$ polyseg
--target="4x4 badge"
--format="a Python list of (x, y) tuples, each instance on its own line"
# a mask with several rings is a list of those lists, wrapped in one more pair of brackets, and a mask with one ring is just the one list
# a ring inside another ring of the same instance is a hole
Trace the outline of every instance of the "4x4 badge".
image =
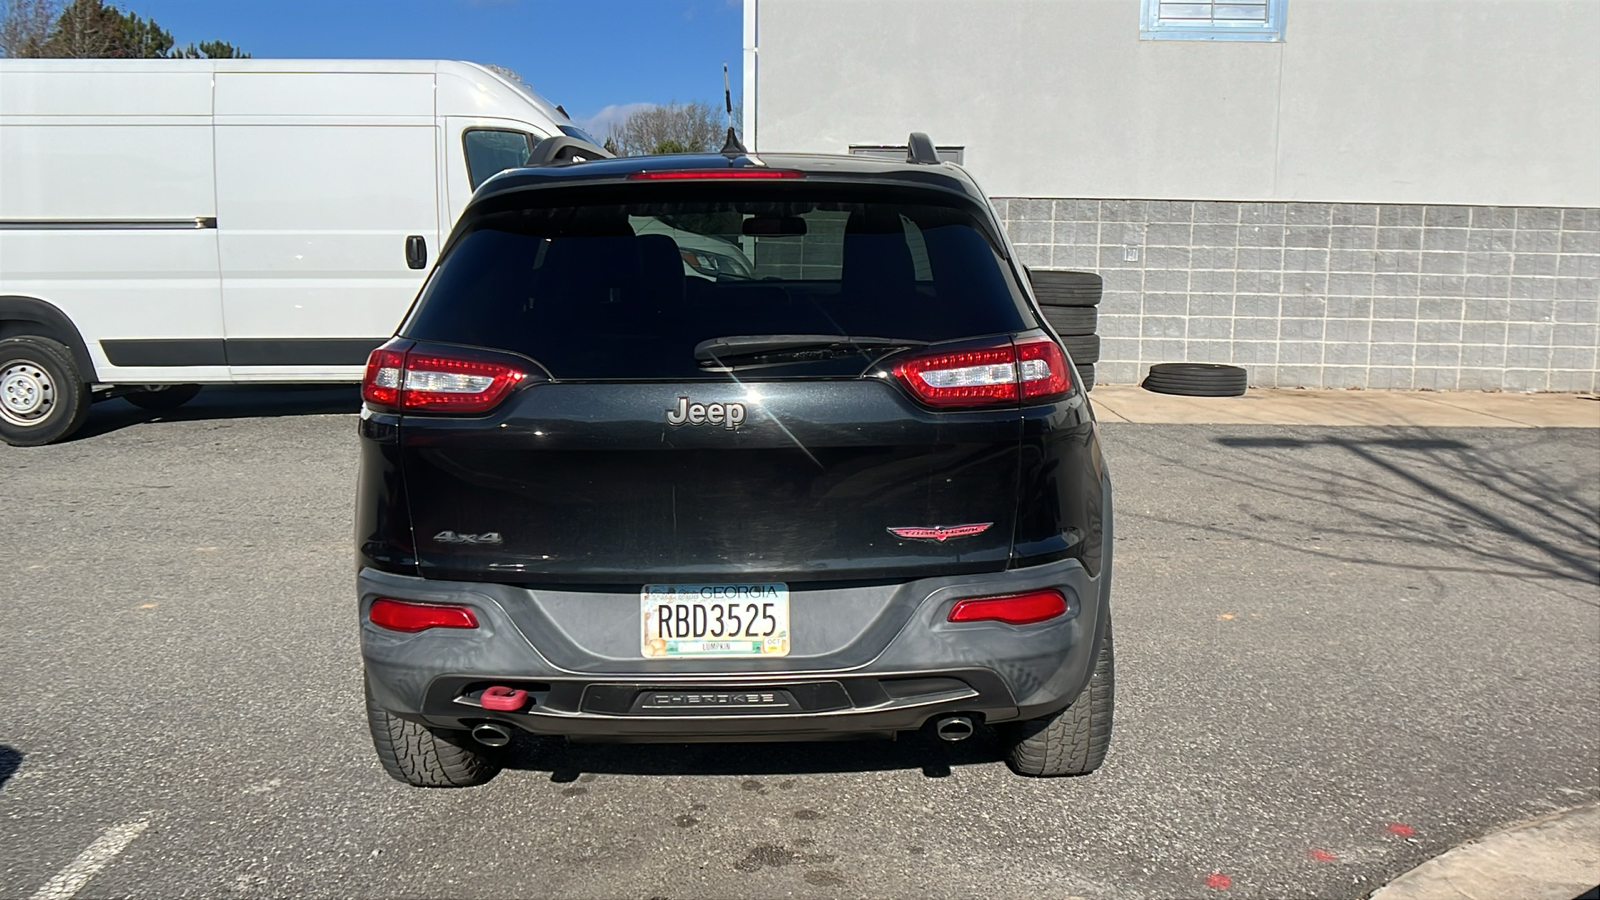
[(437, 542), (451, 544), (493, 544), (497, 545), (503, 543), (502, 535), (497, 532), (490, 532), (479, 534), (459, 534), (453, 531), (447, 530), (434, 535), (433, 539)]
[(885, 530), (904, 539), (943, 542), (951, 538), (971, 536), (984, 532), (992, 526), (993, 522), (945, 526), (928, 526), (890, 527)]

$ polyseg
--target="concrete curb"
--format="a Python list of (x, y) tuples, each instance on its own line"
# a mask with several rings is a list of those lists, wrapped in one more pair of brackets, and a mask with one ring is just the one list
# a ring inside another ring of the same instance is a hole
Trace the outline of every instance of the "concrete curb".
[(1526, 900), (1573, 900), (1600, 883), (1600, 803), (1594, 803), (1511, 827), (1455, 848), (1415, 868), (1372, 894), (1372, 900), (1500, 900), (1517, 897)]
[(1097, 385), (1089, 396), (1102, 421), (1147, 424), (1219, 424), (1454, 427), (1559, 427), (1600, 428), (1600, 402), (1591, 394), (1524, 394), (1487, 392), (1370, 391), (1251, 389), (1242, 397), (1198, 398), (1158, 394), (1130, 385)]

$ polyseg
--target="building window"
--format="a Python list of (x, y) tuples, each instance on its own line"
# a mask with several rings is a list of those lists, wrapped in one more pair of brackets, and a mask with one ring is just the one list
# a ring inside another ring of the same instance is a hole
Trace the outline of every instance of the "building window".
[(1208, 3), (1191, 0), (1142, 0), (1141, 39), (1260, 41), (1283, 41), (1284, 33), (1286, 0), (1212, 0)]
[[(894, 160), (900, 162), (906, 161), (909, 150), (908, 145), (850, 145), (848, 151), (850, 155), (855, 155)], [(962, 165), (964, 158), (964, 146), (936, 146), (936, 153), (940, 161)]]

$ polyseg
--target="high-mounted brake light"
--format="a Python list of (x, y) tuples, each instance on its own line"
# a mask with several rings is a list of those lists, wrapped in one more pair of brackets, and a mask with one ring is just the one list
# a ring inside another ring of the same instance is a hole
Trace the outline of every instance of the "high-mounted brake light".
[(923, 402), (936, 407), (974, 407), (1014, 404), (1020, 400), (1038, 402), (1063, 395), (1071, 385), (1063, 352), (1049, 337), (1037, 337), (985, 347), (912, 356), (896, 363), (890, 371)]
[(1063, 593), (1054, 589), (1044, 589), (1015, 595), (961, 600), (953, 606), (948, 616), (948, 622), (998, 621), (1014, 625), (1026, 625), (1044, 621), (1060, 616), (1067, 611), (1067, 603)]
[(802, 172), (795, 170), (749, 167), (749, 168), (665, 170), (647, 170), (633, 173), (627, 176), (628, 180), (695, 180), (756, 179), (792, 179), (804, 177)]
[(374, 624), (386, 629), (400, 632), (413, 633), (433, 628), (449, 628), (474, 629), (479, 626), (472, 608), (456, 605), (425, 604), (387, 598), (377, 598), (369, 608), (369, 620)]
[(406, 345), (396, 341), (375, 350), (369, 358), (362, 391), (363, 399), (372, 406), (393, 411), (420, 411), (470, 413), (486, 412), (496, 406), (510, 390), (528, 378), (528, 372), (507, 361), (463, 351), (443, 351), (401, 348)]

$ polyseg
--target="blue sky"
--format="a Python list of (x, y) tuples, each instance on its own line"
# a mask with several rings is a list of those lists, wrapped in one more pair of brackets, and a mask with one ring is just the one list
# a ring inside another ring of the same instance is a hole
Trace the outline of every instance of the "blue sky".
[(735, 0), (302, 0), (111, 0), (117, 7), (152, 19), (173, 34), (179, 45), (210, 39), (226, 40), (258, 57), (450, 58), (503, 65), (519, 72), (535, 89), (580, 121), (603, 119), (625, 113), (629, 104), (698, 100), (721, 102), (721, 65), (726, 60), (736, 103), (742, 82), (742, 2)]

